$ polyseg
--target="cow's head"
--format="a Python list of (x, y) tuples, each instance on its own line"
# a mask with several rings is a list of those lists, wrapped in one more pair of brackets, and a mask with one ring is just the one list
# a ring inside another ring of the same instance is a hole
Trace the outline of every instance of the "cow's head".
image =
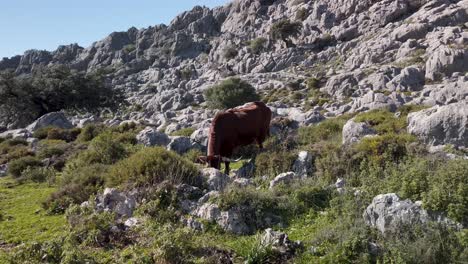
[(221, 156), (201, 156), (197, 158), (197, 163), (204, 164), (206, 164), (213, 168), (220, 169), (222, 158)]

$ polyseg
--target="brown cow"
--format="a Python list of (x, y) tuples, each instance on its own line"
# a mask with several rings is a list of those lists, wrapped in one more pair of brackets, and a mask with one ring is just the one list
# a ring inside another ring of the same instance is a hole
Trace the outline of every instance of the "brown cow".
[(271, 117), (271, 110), (262, 102), (252, 102), (239, 107), (220, 112), (214, 117), (210, 128), (208, 146), (208, 155), (205, 157), (200, 157), (201, 161), (207, 162), (212, 168), (220, 169), (221, 162), (225, 161), (225, 173), (229, 175), (229, 167), (230, 159), (236, 147), (249, 145), (256, 142), (262, 150), (263, 143), (269, 134), (269, 129)]

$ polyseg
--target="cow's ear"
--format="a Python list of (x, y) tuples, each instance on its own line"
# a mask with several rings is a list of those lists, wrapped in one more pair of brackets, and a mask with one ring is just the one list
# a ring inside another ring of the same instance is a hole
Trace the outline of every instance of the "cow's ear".
[(203, 164), (209, 163), (208, 162), (209, 160), (207, 156), (199, 156), (196, 161), (196, 163)]

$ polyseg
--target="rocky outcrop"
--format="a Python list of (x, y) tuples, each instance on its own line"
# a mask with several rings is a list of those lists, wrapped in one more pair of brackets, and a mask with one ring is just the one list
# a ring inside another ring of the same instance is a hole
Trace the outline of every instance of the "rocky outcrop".
[(41, 117), (31, 124), (26, 128), (29, 131), (33, 132), (38, 129), (45, 127), (52, 126), (64, 129), (68, 129), (73, 128), (72, 124), (67, 118), (63, 112), (53, 112), (45, 115)]
[(161, 132), (157, 131), (157, 129), (151, 127), (147, 127), (137, 134), (136, 138), (138, 143), (147, 146), (166, 146), (168, 145), (170, 141), (169, 137), (165, 134)]
[(408, 132), (417, 136), (426, 143), (435, 146), (440, 145), (451, 144), (458, 147), (468, 147), (468, 111), (467, 102), (461, 102), (443, 106), (437, 106), (417, 112), (408, 114)]
[(117, 216), (122, 217), (128, 217), (132, 216), (134, 210), (137, 204), (135, 199), (133, 195), (125, 193), (113, 188), (106, 188), (102, 194), (96, 197), (96, 211), (107, 211), (114, 212)]
[(460, 227), (460, 224), (458, 224), (449, 219), (439, 215), (429, 213), (429, 212), (422, 208), (422, 202), (419, 201), (414, 203), (409, 200), (403, 200), (397, 195), (393, 193), (383, 194), (374, 197), (372, 203), (367, 208), (363, 214), (364, 220), (367, 225), (374, 227), (383, 233), (392, 232), (406, 224), (408, 226), (428, 223), (430, 221), (434, 221), (447, 224), (456, 227)]
[(343, 145), (349, 145), (353, 143), (355, 143), (362, 139), (364, 137), (377, 134), (375, 133), (377, 132), (365, 123), (363, 122), (356, 122), (352, 119), (347, 121), (345, 125), (343, 126), (342, 135), (342, 141)]
[(208, 185), (208, 190), (211, 191), (221, 191), (225, 189), (227, 185), (231, 182), (231, 180), (228, 175), (225, 174), (214, 168), (203, 168), (201, 172), (202, 176), (206, 181)]

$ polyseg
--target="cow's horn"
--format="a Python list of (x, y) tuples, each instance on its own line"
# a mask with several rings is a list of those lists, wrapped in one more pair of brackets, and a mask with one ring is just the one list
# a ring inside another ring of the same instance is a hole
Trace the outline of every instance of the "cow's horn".
[(237, 162), (243, 159), (241, 158), (243, 157), (241, 157), (236, 160), (231, 159), (226, 157), (223, 157), (221, 158), (223, 162)]

